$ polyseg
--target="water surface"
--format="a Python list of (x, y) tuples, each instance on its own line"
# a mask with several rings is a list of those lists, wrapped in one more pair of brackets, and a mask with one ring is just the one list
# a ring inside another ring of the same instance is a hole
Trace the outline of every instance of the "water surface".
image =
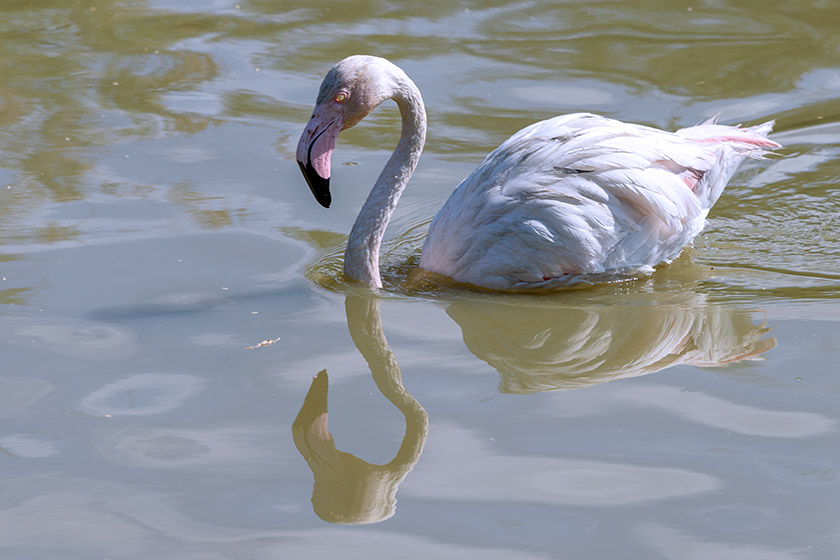
[[(0, 405), (0, 552), (7, 558), (414, 558), (833, 559), (840, 556), (838, 362), (840, 358), (840, 40), (836, 31), (840, 7), (816, 1), (781, 7), (762, 2), (340, 2), (5, 1), (0, 8)], [(724, 123), (775, 121), (779, 155), (745, 164), (712, 212), (706, 231), (678, 260), (647, 279), (537, 297), (479, 293), (414, 285), (411, 280), (428, 223), (456, 184), (493, 148), (522, 126), (560, 113), (585, 110), (664, 128), (688, 126), (720, 112)], [(334, 155), (333, 208), (325, 211), (314, 202), (293, 159), (296, 140), (309, 116), (321, 77), (335, 61), (355, 52), (386, 56), (407, 70), (423, 92), (429, 114), (428, 147), (390, 227), (382, 263), (387, 287), (379, 296), (346, 283), (340, 274), (343, 243), (366, 194), (398, 137), (396, 108), (383, 107), (342, 137)]]

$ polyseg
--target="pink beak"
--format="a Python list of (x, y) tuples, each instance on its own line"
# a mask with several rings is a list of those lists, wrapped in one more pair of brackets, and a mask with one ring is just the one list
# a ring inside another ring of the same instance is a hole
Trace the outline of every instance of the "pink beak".
[(340, 111), (333, 107), (319, 105), (315, 108), (315, 112), (301, 135), (297, 149), (296, 158), (311, 191), (321, 205), (328, 208), (331, 202), (331, 195), (329, 189), (329, 179), (331, 174), (330, 159), (336, 144), (337, 137), (343, 126), (343, 119)]

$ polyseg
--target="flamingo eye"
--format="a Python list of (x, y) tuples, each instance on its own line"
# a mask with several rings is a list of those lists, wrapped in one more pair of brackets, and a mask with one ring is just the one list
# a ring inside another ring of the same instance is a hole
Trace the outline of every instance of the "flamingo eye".
[(346, 92), (340, 92), (335, 96), (335, 101), (340, 103), (343, 102), (347, 99), (348, 95)]

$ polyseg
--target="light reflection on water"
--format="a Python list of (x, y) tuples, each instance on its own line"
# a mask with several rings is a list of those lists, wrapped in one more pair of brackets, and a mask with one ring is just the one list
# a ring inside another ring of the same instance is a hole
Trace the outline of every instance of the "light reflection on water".
[(153, 415), (165, 413), (181, 406), (183, 402), (199, 393), (204, 383), (203, 379), (182, 374), (145, 373), (139, 374), (110, 383), (92, 392), (82, 400), (81, 408), (85, 413), (102, 415), (137, 416)]
[[(710, 3), (492, 2), (222, 2), (105, 0), (82, 6), (49, 0), (37, 3), (5, 2), (0, 7), (0, 411), (0, 556), (14, 558), (372, 557), (439, 558), (712, 558), (837, 558), (837, 357), (840, 350), (840, 229), (837, 187), (840, 171), (837, 6), (821, 1), (776, 6), (755, 0)], [(690, 125), (721, 111), (724, 123), (776, 120), (780, 155), (745, 165), (711, 213), (708, 227), (693, 249), (651, 278), (533, 298), (480, 294), (427, 282), (413, 273), (429, 221), (454, 187), (493, 148), (520, 127), (556, 114), (584, 110), (666, 128)], [(384, 107), (339, 140), (334, 179), (336, 204), (329, 212), (315, 206), (292, 158), (323, 72), (337, 60), (356, 51), (386, 56), (403, 66), (423, 90), (430, 120), (428, 147), (389, 230), (382, 262), (386, 285), (378, 300), (346, 283), (340, 271), (346, 233), (398, 134), (395, 109)], [(330, 375), (329, 432), (321, 412), (311, 415), (309, 451), (292, 428), (316, 372), (326, 368)], [(324, 518), (377, 525), (336, 528), (318, 517)], [(383, 313), (348, 314), (352, 301)]]

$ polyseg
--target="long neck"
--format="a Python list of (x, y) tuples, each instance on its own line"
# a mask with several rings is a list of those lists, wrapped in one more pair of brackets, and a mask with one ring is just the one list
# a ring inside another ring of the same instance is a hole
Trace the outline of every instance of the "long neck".
[(402, 130), (399, 142), (375, 183), (352, 228), (345, 253), (344, 270), (346, 275), (372, 287), (382, 287), (379, 269), (379, 260), (381, 241), (396, 205), (417, 164), (425, 142), (426, 124), (425, 109), (419, 90), (407, 77), (397, 83), (392, 97), (398, 105), (402, 119)]
[(384, 396), (403, 414), (406, 424), (406, 431), (399, 450), (396, 455), (387, 465), (388, 469), (398, 475), (397, 482), (401, 481), (420, 458), (428, 433), (428, 417), (424, 408), (408, 391), (402, 383), (400, 367), (385, 336), (381, 318), (379, 300), (371, 297), (347, 296), (345, 303), (349, 331), (356, 346), (368, 364), (375, 384)]

